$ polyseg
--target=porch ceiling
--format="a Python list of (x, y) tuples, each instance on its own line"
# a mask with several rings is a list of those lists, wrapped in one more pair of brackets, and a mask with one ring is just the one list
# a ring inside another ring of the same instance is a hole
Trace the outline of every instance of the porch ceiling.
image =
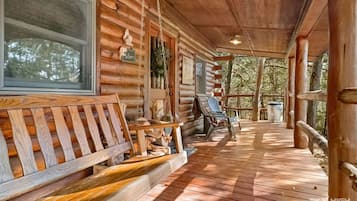
[[(310, 58), (314, 58), (318, 56), (327, 49), (328, 43), (328, 24), (326, 4), (326, 0), (303, 0), (299, 1), (293, 0), (194, 0), (166, 0), (170, 5), (185, 17), (187, 21), (206, 37), (218, 51), (223, 51), (240, 54), (273, 57), (284, 57), (294, 52), (294, 44), (290, 41), (301, 33), (310, 38)], [(236, 34), (241, 34), (242, 44), (235, 46), (228, 41)]]

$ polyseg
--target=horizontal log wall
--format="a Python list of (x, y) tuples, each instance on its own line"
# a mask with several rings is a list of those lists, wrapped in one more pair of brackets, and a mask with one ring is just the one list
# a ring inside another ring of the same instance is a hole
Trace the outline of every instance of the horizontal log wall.
[[(104, 95), (109, 94), (118, 93), (121, 101), (127, 105), (126, 115), (131, 119), (135, 118), (138, 114), (142, 115), (144, 103), (143, 89), (144, 85), (145, 63), (147, 58), (145, 45), (146, 43), (146, 37), (143, 41), (143, 47), (140, 51), (140, 41), (141, 7), (139, 3), (135, 1), (116, 0), (101, 0), (99, 19), (100, 27), (100, 94)], [(122, 38), (126, 29), (129, 29), (130, 33), (133, 38), (134, 49), (136, 50), (137, 58), (135, 63), (125, 63), (120, 61), (119, 56), (119, 48), (125, 44)], [(139, 57), (142, 57), (142, 64), (139, 68)]]
[(178, 42), (179, 56), (179, 102), (179, 112), (180, 120), (185, 124), (182, 128), (183, 132), (182, 131), (183, 136), (191, 135), (191, 134), (202, 131), (203, 127), (203, 118), (198, 119), (194, 119), (194, 115), (192, 111), (193, 107), (194, 97), (196, 93), (195, 90), (195, 86), (193, 83), (192, 85), (182, 84), (182, 61), (184, 56), (194, 59), (198, 56), (206, 62), (206, 93), (209, 94), (213, 91), (215, 81), (214, 80), (214, 74), (213, 70), (214, 65), (212, 59), (213, 58), (207, 58), (204, 56), (205, 51), (196, 46), (192, 43), (189, 42), (190, 39), (186, 37), (181, 35)]

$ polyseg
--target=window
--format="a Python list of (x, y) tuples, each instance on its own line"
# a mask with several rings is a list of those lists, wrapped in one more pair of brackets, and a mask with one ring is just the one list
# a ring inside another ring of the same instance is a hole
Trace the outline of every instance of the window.
[(4, 93), (15, 93), (42, 92), (85, 93), (90, 94), (94, 94), (95, 83), (95, 0), (0, 0), (0, 90)]
[(204, 62), (200, 60), (196, 60), (195, 66), (196, 82), (196, 94), (205, 94), (206, 92), (206, 70), (205, 68), (206, 66)]

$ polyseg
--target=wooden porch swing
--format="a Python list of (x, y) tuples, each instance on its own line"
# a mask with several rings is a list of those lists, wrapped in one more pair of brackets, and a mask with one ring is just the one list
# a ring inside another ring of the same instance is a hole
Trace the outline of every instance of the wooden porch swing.
[[(168, 123), (151, 126), (157, 128), (171, 128), (175, 145), (176, 153), (141, 161), (131, 160), (139, 151), (135, 149), (123, 111), (123, 106), (120, 102), (119, 95), (95, 96), (32, 95), (34, 96), (14, 96), (0, 97), (0, 200), (6, 200), (17, 198), (29, 200), (136, 200), (152, 188), (161, 180), (182, 166), (188, 161), (182, 145), (180, 123)], [(98, 173), (73, 183), (66, 183), (66, 178), (70, 177), (81, 171), (87, 171), (98, 164), (109, 166)], [(141, 134), (149, 126), (136, 126), (130, 128)], [(142, 0), (142, 33), (143, 31), (144, 0)], [(64, 188), (53, 183), (60, 183)]]

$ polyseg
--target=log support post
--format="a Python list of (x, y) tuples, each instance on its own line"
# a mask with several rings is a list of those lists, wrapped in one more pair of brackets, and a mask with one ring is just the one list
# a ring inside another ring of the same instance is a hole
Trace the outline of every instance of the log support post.
[(307, 84), (306, 85), (308, 58), (308, 40), (304, 37), (298, 37), (296, 40), (296, 58), (295, 81), (295, 89), (294, 122), (295, 120), (294, 127), (294, 144), (295, 148), (307, 148), (308, 144), (308, 137), (304, 133), (301, 128), (297, 127), (296, 124), (298, 121), (302, 121), (306, 122), (307, 108), (307, 102), (298, 98), (297, 95), (300, 94), (305, 93)]
[(256, 89), (253, 102), (253, 107), (252, 120), (254, 121), (258, 121), (260, 115), (259, 114), (260, 95), (261, 95), (262, 82), (264, 67), (265, 62), (265, 58), (258, 58), (257, 65), (257, 76)]
[(287, 105), (287, 128), (289, 129), (293, 129), (294, 127), (294, 106), (295, 101), (294, 97), (295, 93), (295, 57), (289, 57), (288, 68), (288, 82)]
[(357, 104), (346, 104), (338, 100), (340, 92), (344, 89), (350, 87), (357, 87), (357, 0), (328, 0), (330, 34), (329, 51), (328, 89), (327, 109), (328, 119), (329, 167), (329, 196), (330, 200), (357, 200), (357, 192), (352, 187), (352, 181), (349, 177), (349, 173), (343, 172), (340, 165), (344, 162), (348, 162), (352, 164), (357, 164)]

